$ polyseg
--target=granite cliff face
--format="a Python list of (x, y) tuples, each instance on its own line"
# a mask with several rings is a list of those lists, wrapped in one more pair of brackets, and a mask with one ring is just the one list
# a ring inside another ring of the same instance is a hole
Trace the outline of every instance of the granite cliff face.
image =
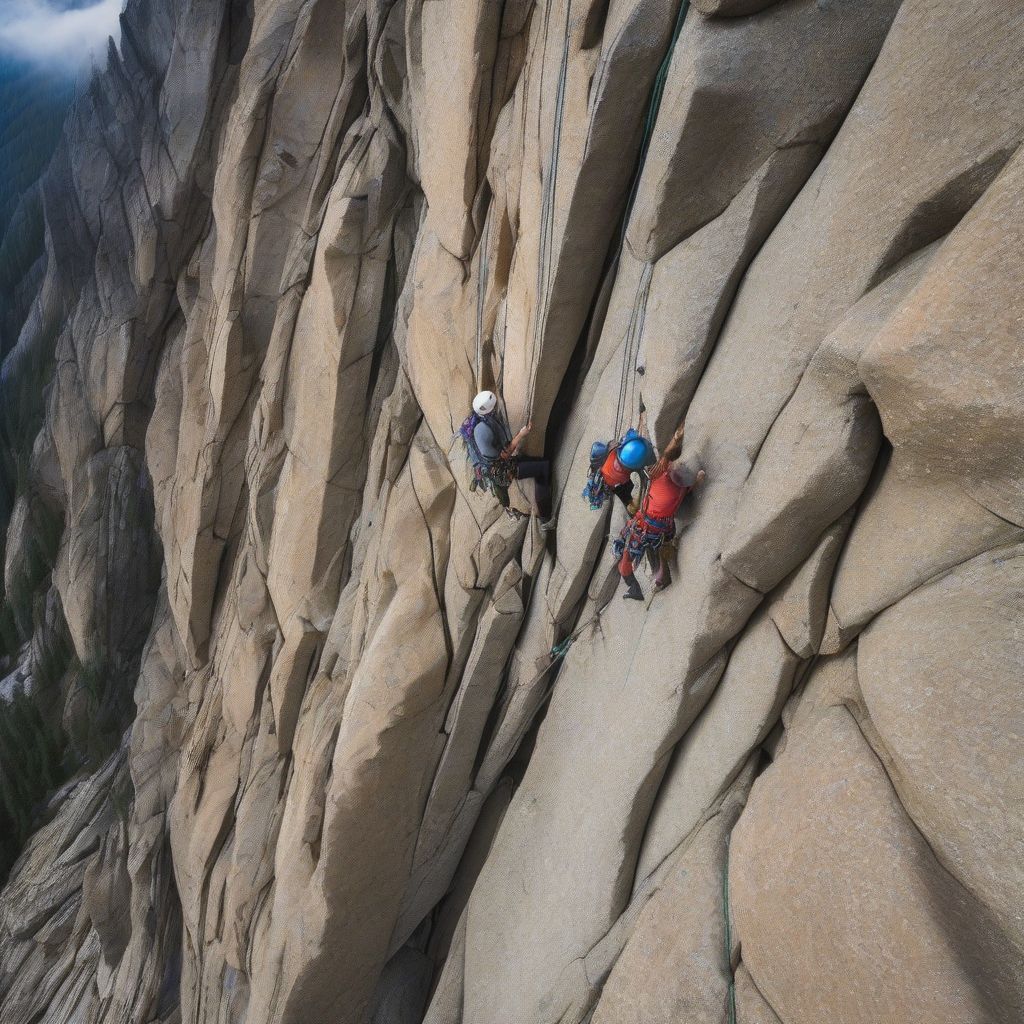
[[(1001, 0), (518, 0), (128, 0), (120, 49), (76, 105), (45, 183), (48, 269), (6, 373), (55, 344), (55, 369), (27, 478), (9, 525), (4, 578), (17, 576), (37, 506), (64, 523), (19, 674), (31, 679), (54, 636), (66, 636), (75, 656), (58, 689), (65, 728), (92, 727), (98, 691), (127, 710), (104, 725), (114, 741), (53, 796), (0, 897), (0, 1018), (6, 1024), (670, 1024), (1014, 1024), (1024, 1018), (1024, 258), (1024, 6)], [(607, 540), (623, 512), (592, 513), (581, 499), (590, 443), (635, 419), (642, 401), (661, 444), (685, 415), (685, 461), (709, 477), (685, 510), (673, 585), (646, 606), (619, 601)], [(558, 528), (507, 516), (471, 483), (455, 432), (479, 386), (499, 388), (513, 429), (533, 417), (527, 448), (554, 460)]]

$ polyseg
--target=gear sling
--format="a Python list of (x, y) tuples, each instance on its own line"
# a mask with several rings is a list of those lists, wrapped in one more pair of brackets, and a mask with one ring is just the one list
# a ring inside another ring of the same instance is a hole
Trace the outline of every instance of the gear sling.
[(503, 451), (510, 443), (508, 432), (500, 418), (492, 414), (480, 415), (474, 411), (464, 421), (459, 430), (472, 468), (473, 476), (470, 485), (471, 491), (480, 488), (489, 489), (499, 502), (506, 510), (510, 509), (509, 488), (514, 479), (533, 479), (535, 483), (535, 496), (540, 515), (544, 518), (550, 517), (550, 473), (548, 461), (540, 459), (521, 459), (516, 456), (488, 456), (481, 451), (475, 435), (476, 428), (482, 424), (486, 425), (497, 440), (498, 451)]

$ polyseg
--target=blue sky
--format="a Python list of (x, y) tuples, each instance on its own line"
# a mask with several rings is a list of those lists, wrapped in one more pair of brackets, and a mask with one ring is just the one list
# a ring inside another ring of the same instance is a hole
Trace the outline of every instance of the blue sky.
[(90, 63), (95, 58), (103, 62), (107, 37), (112, 36), (117, 40), (119, 35), (118, 17), (122, 8), (122, 0), (99, 0), (93, 3), (78, 1), (74, 6), (65, 0), (0, 0), (0, 58), (27, 60), (57, 70), (73, 73)]

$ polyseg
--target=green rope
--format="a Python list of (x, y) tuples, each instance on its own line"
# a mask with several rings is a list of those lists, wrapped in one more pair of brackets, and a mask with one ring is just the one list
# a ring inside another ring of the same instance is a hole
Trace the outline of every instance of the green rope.
[[(570, 17), (573, 0), (565, 0), (565, 22), (563, 32), (563, 46), (556, 86), (555, 103), (555, 115), (553, 119), (551, 149), (548, 172), (543, 182), (541, 217), (538, 252), (537, 295), (538, 307), (534, 322), (527, 407), (528, 414), (532, 414), (539, 357), (537, 346), (542, 334), (550, 306), (551, 290), (551, 253), (553, 245), (556, 195), (571, 37), (570, 30)], [(549, 19), (554, 0), (550, 0), (545, 9), (544, 50), (547, 46)], [(538, 116), (543, 108), (543, 103), (538, 101)], [(543, 72), (540, 83), (543, 87)]]
[(732, 968), (732, 947), (730, 917), (729, 888), (729, 841), (727, 837), (723, 875), (723, 911), (725, 930), (725, 950), (726, 966), (729, 974), (728, 995), (728, 1024), (736, 1024), (736, 1011), (735, 978)]
[[(599, 621), (601, 615), (609, 603), (608, 601), (592, 614), (590, 618), (581, 624), (563, 640), (552, 647), (550, 653), (550, 661), (544, 672), (548, 671), (554, 663), (565, 656), (570, 648), (586, 629)], [(556, 625), (553, 620), (552, 626)]]
[[(689, 0), (681, 0), (670, 43), (656, 75), (645, 120), (638, 162), (623, 215), (617, 252), (621, 253), (624, 245), (629, 221), (634, 207), (654, 128), (660, 107), (671, 61), (689, 8)], [(627, 393), (635, 384), (635, 371), (631, 382), (628, 364), (635, 359), (634, 344), (639, 345), (640, 334), (632, 335), (640, 294), (639, 289), (624, 343), (623, 364), (620, 379), (620, 390), (616, 413), (615, 431), (617, 436), (621, 426), (620, 421), (625, 414)]]
[(561, 658), (565, 656), (576, 637), (571, 635), (564, 640), (554, 645), (551, 649), (550, 656), (553, 661)]
[[(621, 436), (622, 427), (626, 425), (633, 426), (636, 407), (636, 359), (640, 351), (640, 343), (643, 333), (652, 276), (653, 264), (646, 263), (640, 277), (626, 334), (623, 368), (620, 378), (620, 390), (613, 436), (617, 439)], [(632, 362), (634, 371), (631, 377), (627, 370)], [(629, 416), (625, 421), (627, 407)], [(641, 396), (640, 405), (644, 405)]]
[(689, 7), (689, 0), (682, 0), (673, 30), (672, 38), (656, 76), (652, 90), (651, 99), (645, 121), (638, 163), (622, 223), (622, 235), (619, 246), (620, 250), (624, 241), (629, 218), (637, 195), (639, 184), (657, 117), (659, 112), (669, 68)]
[(479, 246), (476, 323), (476, 387), (477, 391), (483, 390), (483, 336), (484, 308), (488, 283), (488, 252), (489, 240), (492, 218), (488, 212)]

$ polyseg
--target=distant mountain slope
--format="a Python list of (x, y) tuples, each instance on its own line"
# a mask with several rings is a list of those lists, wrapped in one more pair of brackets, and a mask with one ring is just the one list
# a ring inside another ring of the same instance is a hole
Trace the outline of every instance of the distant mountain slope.
[(0, 232), (0, 358), (13, 346), (25, 314), (25, 307), (42, 276), (43, 222), (41, 198), (37, 184), (55, 149), (67, 109), (74, 95), (75, 81), (65, 75), (16, 61), (0, 61)]
[[(67, 74), (9, 59), (0, 59), (0, 361), (13, 347), (45, 273), (45, 233), (41, 181), (59, 140), (64, 119), (75, 92), (75, 80)], [(25, 674), (11, 670), (24, 641), (32, 633), (37, 590), (48, 578), (56, 548), (51, 545), (44, 556), (36, 540), (31, 541), (33, 553), (19, 572), (5, 575), (0, 610), (0, 675), (7, 675), (0, 686), (6, 704), (0, 719), (0, 878), (4, 878), (32, 829), (42, 800), (64, 776), (63, 738), (58, 719), (42, 713), (38, 705), (45, 697), (32, 698), (21, 690)], [(6, 530), (18, 493), (25, 494), (28, 453), (42, 420), (44, 379), (51, 372), (52, 338), (48, 344), (35, 344), (32, 355), (17, 372), (6, 373), (0, 386), (0, 522)], [(39, 503), (24, 504), (33, 536), (41, 536), (39, 528), (47, 518)], [(59, 677), (66, 660), (61, 654), (55, 663)], [(33, 687), (39, 693), (41, 676), (37, 674)]]

